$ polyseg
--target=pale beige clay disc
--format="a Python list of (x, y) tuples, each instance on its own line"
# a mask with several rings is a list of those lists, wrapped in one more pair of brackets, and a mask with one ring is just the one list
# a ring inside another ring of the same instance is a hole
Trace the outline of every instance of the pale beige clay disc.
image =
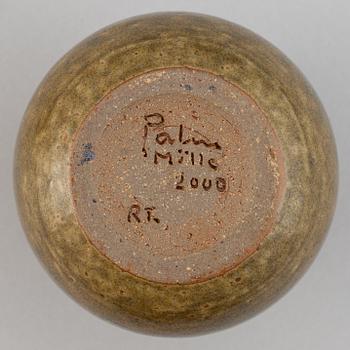
[(78, 220), (88, 238), (95, 247), (122, 269), (147, 280), (165, 283), (193, 283), (215, 277), (233, 268), (258, 249), (260, 243), (272, 231), (285, 187), (284, 165), (278, 139), (263, 113), (252, 99), (241, 90), (222, 78), (209, 72), (182, 67), (151, 71), (123, 83), (102, 99), (90, 113), (76, 134), (71, 161), (71, 186)]

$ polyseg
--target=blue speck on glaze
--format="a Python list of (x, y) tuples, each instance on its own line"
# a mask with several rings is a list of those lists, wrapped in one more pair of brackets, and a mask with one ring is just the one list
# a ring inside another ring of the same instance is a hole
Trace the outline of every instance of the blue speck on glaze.
[(185, 87), (183, 88), (188, 91), (192, 91), (193, 89), (191, 85), (189, 84), (181, 84), (181, 87)]
[(95, 154), (92, 150), (92, 144), (90, 143), (85, 143), (87, 144), (83, 144), (83, 148), (82, 157), (80, 161), (81, 166), (82, 165), (94, 159), (95, 158)]

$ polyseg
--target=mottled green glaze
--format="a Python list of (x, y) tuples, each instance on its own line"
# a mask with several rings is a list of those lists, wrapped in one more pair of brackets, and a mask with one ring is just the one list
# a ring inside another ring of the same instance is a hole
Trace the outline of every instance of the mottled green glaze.
[[(337, 158), (333, 136), (324, 110), (313, 90), (299, 71), (283, 54), (264, 40), (244, 28), (217, 18), (185, 13), (164, 13), (147, 15), (126, 20), (106, 28), (93, 35), (74, 48), (56, 64), (38, 88), (28, 108), (19, 133), (15, 161), (15, 186), (19, 211), (24, 229), (36, 253), (55, 280), (80, 303), (95, 313), (122, 326), (142, 332), (157, 334), (191, 334), (208, 332), (233, 325), (261, 311), (291, 287), (312, 261), (324, 238), (334, 212), (337, 184)], [(286, 194), (273, 231), (261, 244), (260, 249), (233, 270), (205, 282), (185, 285), (168, 285), (150, 282), (120, 270), (118, 266), (103, 256), (87, 239), (76, 219), (70, 188), (69, 161), (73, 136), (88, 113), (102, 97), (125, 80), (149, 70), (171, 66), (187, 66), (200, 68), (221, 75), (251, 96), (265, 113), (280, 140), (285, 159), (287, 182)]]

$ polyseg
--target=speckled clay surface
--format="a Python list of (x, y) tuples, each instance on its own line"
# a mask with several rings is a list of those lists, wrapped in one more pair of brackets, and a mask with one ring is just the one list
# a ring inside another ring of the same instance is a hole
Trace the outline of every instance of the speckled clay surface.
[(169, 335), (188, 335), (209, 332), (236, 324), (259, 312), (289, 289), (312, 261), (322, 242), (334, 211), (337, 185), (337, 157), (332, 133), (324, 110), (312, 89), (294, 65), (274, 47), (248, 30), (220, 19), (201, 15), (180, 13), (164, 13), (132, 18), (108, 27), (93, 35), (74, 48), (56, 64), (38, 88), (26, 112), (18, 138), (15, 160), (15, 184), (18, 207), (23, 226), (36, 253), (54, 278), (78, 302), (103, 318), (140, 332)]

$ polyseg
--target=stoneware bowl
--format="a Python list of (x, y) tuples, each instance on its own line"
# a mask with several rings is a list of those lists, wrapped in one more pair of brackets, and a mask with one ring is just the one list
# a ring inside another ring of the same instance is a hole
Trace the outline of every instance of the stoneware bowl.
[(322, 243), (334, 211), (337, 183), (337, 158), (333, 136), (324, 110), (313, 90), (298, 69), (276, 48), (250, 31), (221, 19), (189, 13), (159, 13), (129, 19), (103, 29), (85, 40), (64, 56), (50, 71), (37, 90), (28, 107), (19, 133), (15, 158), (15, 185), (18, 208), (24, 229), (35, 252), (55, 280), (77, 301), (96, 314), (117, 324), (140, 332), (169, 335), (199, 334), (234, 325), (261, 311), (289, 289), (310, 264)]

